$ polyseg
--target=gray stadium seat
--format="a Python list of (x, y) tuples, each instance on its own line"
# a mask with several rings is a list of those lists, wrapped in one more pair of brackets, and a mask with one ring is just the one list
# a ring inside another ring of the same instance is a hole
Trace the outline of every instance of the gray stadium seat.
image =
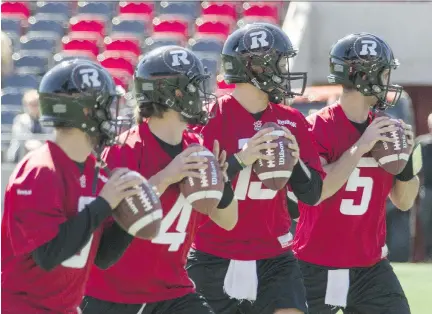
[(131, 20), (123, 19), (118, 17), (114, 17), (112, 21), (112, 27), (111, 34), (120, 33), (130, 33), (135, 34), (141, 37), (147, 34), (149, 32), (148, 31), (144, 22), (140, 20)]
[(64, 61), (76, 59), (81, 59), (92, 60), (88, 57), (83, 55), (69, 55), (62, 52), (59, 52), (61, 53), (57, 53), (53, 58), (56, 65), (57, 64)]
[(173, 45), (182, 45), (182, 44), (181, 40), (176, 39), (169, 36), (154, 36), (146, 38), (145, 43), (144, 50), (148, 51), (157, 48), (164, 46)]
[(30, 22), (28, 30), (28, 34), (39, 32), (44, 33), (52, 33), (56, 34), (56, 37), (60, 38), (64, 35), (65, 31), (64, 27), (63, 26), (63, 22), (50, 20), (37, 20), (32, 23)]
[(210, 59), (201, 59), (202, 62), (205, 67), (207, 67), (208, 72), (210, 73), (214, 76), (217, 74), (218, 70), (218, 60)]
[(191, 18), (195, 18), (200, 14), (201, 6), (201, 2), (199, 1), (183, 2), (171, 2), (163, 1), (159, 3), (158, 10), (159, 14), (182, 15)]
[(26, 75), (12, 74), (7, 76), (3, 77), (2, 82), (4, 88), (9, 88), (9, 87), (13, 88), (22, 89), (37, 89), (39, 85), (39, 81), (38, 80), (35, 76), (31, 75)]
[(78, 4), (77, 11), (80, 14), (91, 14), (100, 16), (104, 17), (105, 20), (110, 20), (113, 16), (114, 12), (113, 10), (113, 6), (108, 2), (83, 2)]
[(16, 19), (12, 19), (2, 18), (1, 23), (1, 30), (9, 35), (10, 34), (13, 36), (20, 36), (21, 34), (21, 21)]
[(72, 9), (72, 7), (71, 2), (59, 2), (55, 1), (57, 2), (38, 2), (37, 14), (38, 13), (46, 13), (59, 15), (63, 15), (65, 20), (71, 17)]
[(43, 75), (47, 71), (49, 64), (48, 57), (44, 56), (40, 56), (22, 55), (18, 54), (15, 56), (13, 56), (15, 68), (16, 73), (24, 74), (28, 74)]
[(20, 41), (21, 45), (20, 46), (21, 51), (26, 50), (41, 50), (49, 52), (51, 54), (53, 53), (56, 47), (57, 43), (57, 41), (51, 38), (44, 38), (46, 39), (41, 38), (37, 38), (29, 39), (28, 37), (24, 36), (23, 36)]
[(201, 39), (192, 40), (193, 42), (190, 46), (191, 50), (194, 52), (203, 52), (207, 53), (220, 54), (222, 51), (223, 46), (223, 42), (214, 39), (208, 38), (199, 38)]
[(22, 101), (23, 93), (16, 90), (12, 90), (4, 89), (6, 90), (2, 90), (1, 99), (1, 105), (3, 109), (3, 106), (18, 107), (22, 106)]

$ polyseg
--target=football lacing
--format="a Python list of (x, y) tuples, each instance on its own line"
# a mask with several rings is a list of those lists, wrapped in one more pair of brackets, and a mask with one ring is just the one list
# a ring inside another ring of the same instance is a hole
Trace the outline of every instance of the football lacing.
[(140, 200), (144, 207), (145, 212), (146, 211), (150, 211), (152, 209), (152, 205), (148, 196), (142, 189), (138, 196)]
[(202, 187), (206, 187), (209, 186), (208, 179), (206, 175), (206, 173), (205, 169), (200, 169), (201, 179), (201, 185)]

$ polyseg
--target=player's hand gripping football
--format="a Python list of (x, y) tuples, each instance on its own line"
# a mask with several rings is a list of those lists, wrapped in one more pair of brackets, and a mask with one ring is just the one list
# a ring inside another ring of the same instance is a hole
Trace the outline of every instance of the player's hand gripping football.
[(277, 143), (272, 143), (272, 141), (278, 138), (278, 136), (268, 134), (274, 130), (274, 128), (264, 128), (259, 131), (251, 138), (248, 141), (243, 147), (241, 151), (237, 153), (238, 158), (247, 166), (252, 165), (257, 159), (268, 160), (272, 160), (276, 157), (261, 153), (261, 150), (272, 149), (277, 147)]
[(198, 145), (194, 145), (185, 149), (183, 152), (176, 156), (172, 161), (166, 168), (162, 170), (162, 180), (166, 186), (176, 183), (187, 177), (200, 178), (201, 176), (199, 170), (208, 168), (206, 162), (208, 158), (201, 156), (195, 156), (191, 154), (197, 153), (203, 150), (204, 148)]
[(402, 120), (400, 119), (399, 121), (403, 127), (404, 128), (404, 132), (407, 139), (407, 144), (409, 145), (410, 149), (410, 153), (412, 153), (414, 145), (414, 135), (413, 130), (411, 125), (407, 124)]
[(299, 159), (300, 154), (299, 150), (300, 150), (298, 143), (295, 137), (287, 127), (281, 126), (285, 133), (284, 135), (286, 139), (287, 139), (291, 142), (286, 146), (292, 151), (291, 154), (294, 158), (294, 162), (293, 165), (296, 165)]
[(224, 182), (227, 182), (229, 180), (227, 174), (228, 164), (226, 161), (226, 157), (227, 155), (225, 150), (220, 151), (220, 145), (218, 141), (216, 139), (214, 142), (213, 149), (213, 153), (214, 155), (218, 160), (223, 176), (224, 180)]
[(105, 199), (109, 204), (112, 209), (115, 209), (118, 205), (124, 198), (132, 196), (140, 193), (139, 185), (142, 183), (141, 179), (135, 177), (123, 176), (132, 170), (125, 168), (118, 168), (113, 171), (111, 176), (105, 184), (101, 191), (100, 190), (99, 196)]
[(388, 117), (377, 117), (372, 121), (356, 144), (360, 153), (364, 154), (370, 151), (378, 141), (390, 142), (394, 142), (394, 139), (385, 136), (385, 133), (395, 131), (397, 130), (396, 122)]

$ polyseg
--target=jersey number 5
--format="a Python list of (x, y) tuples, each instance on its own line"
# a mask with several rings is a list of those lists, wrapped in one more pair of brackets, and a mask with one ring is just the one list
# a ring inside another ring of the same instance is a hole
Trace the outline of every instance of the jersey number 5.
[[(61, 265), (64, 267), (80, 269), (80, 268), (84, 268), (87, 263), (93, 238), (92, 234), (90, 238), (84, 247), (82, 248), (80, 252), (74, 255), (68, 259), (62, 262)], [(81, 212), (85, 207), (87, 205), (92, 202), (95, 198), (93, 197), (80, 197), (78, 203), (78, 211)]]
[(346, 184), (345, 191), (349, 192), (353, 192), (358, 190), (359, 188), (363, 188), (360, 204), (354, 205), (354, 199), (342, 199), (340, 207), (340, 212), (345, 215), (361, 215), (365, 214), (369, 206), (370, 201), (372, 196), (373, 184), (373, 179), (369, 177), (360, 177), (360, 168), (355, 168), (351, 174)]

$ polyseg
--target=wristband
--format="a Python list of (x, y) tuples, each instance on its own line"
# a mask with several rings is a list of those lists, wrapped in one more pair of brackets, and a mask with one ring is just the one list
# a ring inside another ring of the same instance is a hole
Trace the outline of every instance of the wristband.
[(234, 154), (227, 158), (228, 167), (227, 172), (228, 179), (231, 180), (242, 170), (245, 168), (240, 163), (236, 154)]
[(232, 202), (234, 198), (234, 192), (230, 181), (229, 181), (225, 183), (224, 188), (223, 194), (221, 199), (217, 207), (219, 209), (223, 209), (229, 206)]
[(421, 171), (422, 167), (422, 149), (420, 143), (418, 143), (414, 148), (412, 154), (411, 154), (405, 167), (402, 171), (402, 172), (395, 176), (396, 179), (403, 182), (409, 181), (412, 179)]
[(234, 156), (242, 168), (246, 168), (247, 167), (240, 158), (237, 154), (236, 152), (234, 155)]

